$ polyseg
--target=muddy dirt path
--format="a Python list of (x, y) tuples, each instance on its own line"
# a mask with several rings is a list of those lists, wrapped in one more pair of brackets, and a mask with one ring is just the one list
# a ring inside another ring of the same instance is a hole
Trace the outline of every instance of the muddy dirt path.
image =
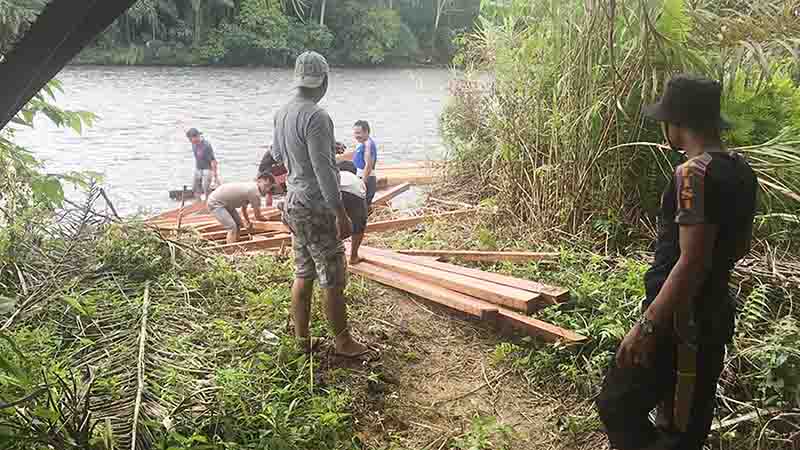
[(354, 330), (365, 341), (380, 350), (380, 359), (367, 363), (353, 363), (351, 372), (355, 402), (356, 429), (362, 442), (370, 449), (426, 449), (469, 448), (469, 442), (480, 448), (536, 449), (560, 448), (554, 405), (558, 403), (546, 396), (532, 391), (518, 373), (504, 365), (496, 365), (493, 356), (496, 347), (502, 340), (495, 332), (401, 292), (369, 283), (369, 301), (351, 305), (350, 312)]

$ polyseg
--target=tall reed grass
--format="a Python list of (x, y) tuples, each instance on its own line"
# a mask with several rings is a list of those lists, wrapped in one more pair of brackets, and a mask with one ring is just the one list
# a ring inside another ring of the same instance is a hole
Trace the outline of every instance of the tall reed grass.
[[(442, 130), (451, 150), (449, 173), (457, 178), (478, 175), (481, 197), (493, 197), (508, 217), (528, 224), (545, 237), (603, 235), (624, 246), (658, 206), (659, 194), (679, 157), (657, 143), (664, 141), (656, 124), (646, 121), (641, 112), (642, 106), (658, 99), (665, 80), (677, 72), (693, 72), (724, 80), (727, 95), (736, 86), (755, 96), (775, 88), (772, 77), (780, 64), (785, 78), (795, 74), (798, 40), (789, 37), (788, 30), (800, 30), (794, 10), (777, 1), (752, 2), (738, 13), (719, 2), (690, 2), (682, 0), (620, 2), (613, 0), (515, 0), (498, 7), (495, 2), (486, 2), (478, 31), (463, 38), (460, 63), (465, 66), (468, 80), (477, 79), (488, 71), (491, 84), (462, 83), (456, 86), (442, 120)], [(794, 121), (764, 142), (747, 142), (741, 150), (751, 156), (767, 195), (782, 198), (782, 213), (794, 213), (800, 195), (800, 129)], [(781, 32), (765, 36), (762, 29), (772, 25)], [(800, 119), (800, 108), (790, 107), (788, 114)], [(800, 92), (794, 83), (791, 93)]]

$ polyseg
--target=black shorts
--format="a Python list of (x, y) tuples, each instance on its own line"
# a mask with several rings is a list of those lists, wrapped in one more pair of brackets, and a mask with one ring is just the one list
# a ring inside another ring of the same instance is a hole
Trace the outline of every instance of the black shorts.
[(367, 221), (367, 205), (366, 200), (348, 192), (342, 192), (342, 198), (345, 209), (352, 223), (353, 229), (353, 234), (361, 234), (365, 232)]

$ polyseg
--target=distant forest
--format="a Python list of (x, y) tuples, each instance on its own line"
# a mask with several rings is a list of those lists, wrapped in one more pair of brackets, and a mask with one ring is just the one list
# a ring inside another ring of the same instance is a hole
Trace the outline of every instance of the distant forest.
[(335, 64), (361, 65), (402, 64), (444, 64), (450, 61), (455, 52), (454, 38), (471, 30), (480, 10), (481, 0), (140, 0), (77, 58), (76, 62), (93, 64), (248, 65), (282, 66), (291, 64), (295, 56), (304, 50), (311, 49), (324, 53)]

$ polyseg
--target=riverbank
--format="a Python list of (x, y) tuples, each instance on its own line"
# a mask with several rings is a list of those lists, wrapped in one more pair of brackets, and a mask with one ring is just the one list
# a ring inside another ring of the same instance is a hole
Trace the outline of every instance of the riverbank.
[[(69, 65), (74, 66), (155, 66), (178, 67), (246, 67), (291, 68), (294, 64), (294, 59), (290, 53), (269, 58), (264, 61), (253, 63), (259, 59), (218, 59), (210, 58), (200, 50), (185, 46), (171, 46), (149, 47), (145, 45), (134, 45), (126, 47), (110, 48), (101, 48), (91, 47), (84, 50), (73, 59)], [(442, 62), (436, 62), (429, 58), (422, 57), (418, 58), (398, 57), (389, 56), (378, 65), (372, 64), (360, 64), (332, 61), (330, 66), (340, 68), (393, 68), (397, 69), (420, 68), (447, 68), (449, 64)]]
[[(43, 383), (50, 383), (56, 403), (35, 395), (0, 421), (20, 421), (32, 413), (43, 425), (25, 431), (30, 434), (79, 432), (74, 427), (95, 427), (82, 448), (108, 449), (107, 441), (129, 446), (132, 438), (146, 446), (187, 449), (206, 444), (212, 448), (328, 449), (351, 448), (378, 449), (522, 449), (595, 450), (606, 445), (591, 402), (612, 352), (636, 316), (636, 306), (643, 293), (642, 276), (649, 258), (647, 254), (597, 254), (565, 240), (562, 246), (537, 242), (526, 230), (501, 223), (492, 205), (462, 220), (426, 223), (405, 231), (367, 236), (366, 245), (396, 249), (489, 249), (557, 252), (554, 258), (533, 263), (459, 264), (564, 287), (573, 293), (570, 302), (538, 312), (535, 316), (590, 337), (589, 342), (571, 347), (500, 336), (495, 330), (415, 297), (353, 275), (347, 289), (353, 333), (375, 350), (375, 356), (362, 362), (334, 357), (319, 301), (312, 310), (312, 334), (323, 339), (319, 352), (307, 356), (297, 352), (288, 315), (293, 264), (290, 257), (268, 254), (231, 257), (206, 252), (192, 233), (177, 237), (163, 236), (134, 222), (112, 224), (80, 208), (61, 218), (57, 237), (16, 245), (33, 250), (19, 257), (19, 278), (6, 280), (32, 295), (4, 313), (3, 372), (15, 380), (0, 387), (3, 399), (25, 397)], [(796, 311), (785, 317), (780, 308), (785, 279), (798, 277), (791, 267), (756, 255), (738, 271), (735, 280), (749, 300), (721, 382), (723, 397), (715, 423), (722, 428), (710, 438), (714, 449), (787, 448), (788, 433), (779, 420), (792, 416), (791, 392), (783, 392), (769, 377), (788, 376), (796, 360)], [(467, 199), (436, 188), (420, 207)], [(725, 427), (725, 419), (777, 407), (779, 411)]]

